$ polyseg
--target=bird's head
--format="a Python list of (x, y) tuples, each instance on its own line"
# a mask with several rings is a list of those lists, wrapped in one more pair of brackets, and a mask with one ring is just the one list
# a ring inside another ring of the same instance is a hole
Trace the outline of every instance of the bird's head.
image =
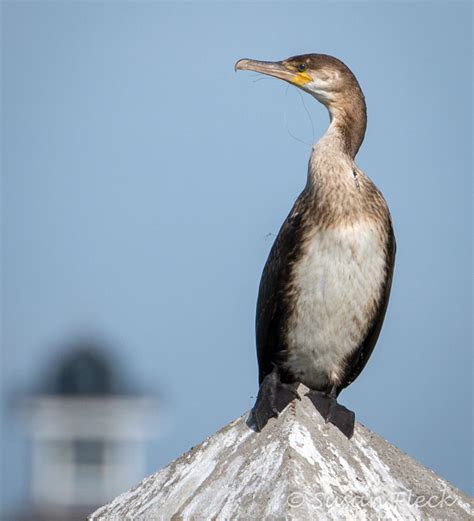
[(354, 89), (361, 92), (356, 78), (347, 66), (335, 57), (323, 54), (307, 54), (292, 57), (276, 62), (259, 61), (248, 59), (241, 59), (235, 65), (235, 70), (250, 70), (284, 80), (315, 96), (318, 100), (329, 108), (353, 93)]

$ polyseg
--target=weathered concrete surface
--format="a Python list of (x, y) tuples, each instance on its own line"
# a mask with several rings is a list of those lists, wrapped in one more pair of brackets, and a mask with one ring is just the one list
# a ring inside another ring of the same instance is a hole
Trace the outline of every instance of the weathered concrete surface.
[[(306, 397), (293, 403), (275, 420), (271, 420), (260, 434), (246, 424), (248, 414), (234, 421), (193, 449), (91, 515), (90, 521), (212, 520), (369, 520), (444, 520), (472, 520), (473, 501), (453, 486), (360, 424), (356, 425), (354, 437), (349, 441), (333, 426), (325, 423)], [(300, 395), (305, 391), (301, 385)]]

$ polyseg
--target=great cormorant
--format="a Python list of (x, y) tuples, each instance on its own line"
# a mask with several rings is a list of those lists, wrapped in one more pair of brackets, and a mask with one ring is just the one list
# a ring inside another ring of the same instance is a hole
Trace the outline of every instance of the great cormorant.
[(260, 388), (253, 412), (257, 429), (261, 430), (271, 416), (276, 416), (294, 399), (299, 397), (296, 389), (300, 382), (309, 388), (308, 396), (325, 419), (338, 427), (349, 438), (353, 435), (355, 414), (336, 402), (337, 396), (360, 375), (374, 348), (385, 316), (391, 286), (396, 246), (389, 209), (380, 191), (356, 164), (354, 158), (364, 138), (367, 120), (365, 99), (356, 77), (344, 63), (333, 57), (322, 54), (309, 54), (291, 57), (278, 63), (243, 59), (236, 63), (235, 70), (251, 70), (284, 80), (310, 94), (328, 108), (331, 122), (326, 133), (312, 148), (306, 185), (283, 224), (271, 250), (261, 278), (257, 305), (256, 334)]

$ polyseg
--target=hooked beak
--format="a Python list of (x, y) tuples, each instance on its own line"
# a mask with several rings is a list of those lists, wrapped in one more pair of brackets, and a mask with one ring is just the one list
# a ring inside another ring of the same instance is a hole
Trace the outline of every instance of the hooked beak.
[(280, 79), (281, 79), (298, 86), (304, 85), (313, 79), (307, 72), (301, 73), (295, 70), (291, 70), (281, 62), (273, 62), (261, 61), (246, 59), (241, 59), (235, 63), (235, 71), (240, 70), (248, 70), (257, 72)]
[(295, 72), (289, 70), (280, 62), (271, 62), (261, 61), (246, 59), (240, 59), (235, 65), (235, 70), (248, 70), (257, 72), (278, 78), (284, 80), (291, 82), (295, 75)]

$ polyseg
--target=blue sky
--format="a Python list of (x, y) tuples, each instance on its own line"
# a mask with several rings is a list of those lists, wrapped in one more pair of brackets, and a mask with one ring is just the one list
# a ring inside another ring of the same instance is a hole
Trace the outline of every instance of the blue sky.
[(71, 336), (90, 331), (106, 339), (128, 379), (142, 389), (163, 394), (167, 427), (149, 455), (148, 472), (154, 471), (251, 407), (257, 390), (254, 326), (255, 301), (261, 271), (275, 234), (305, 182), (312, 140), (323, 133), (329, 121), (324, 108), (304, 93), (312, 126), (297, 90), (273, 79), (255, 82), (253, 74), (233, 72), (234, 61), (244, 57), (273, 60), (308, 52), (324, 52), (341, 58), (356, 74), (367, 98), (369, 129), (356, 161), (382, 190), (391, 208), (399, 247), (391, 302), (378, 346), (362, 376), (340, 397), (360, 421), (456, 485), (472, 493), (472, 311), (471, 290), (472, 6), (468, 3), (166, 3), (6, 2), (2, 3), (3, 337), (3, 468), (10, 474), (3, 487), (7, 505), (24, 495), (26, 485), (25, 452), (19, 426), (12, 421), (8, 400), (17, 393), (28, 392)]

